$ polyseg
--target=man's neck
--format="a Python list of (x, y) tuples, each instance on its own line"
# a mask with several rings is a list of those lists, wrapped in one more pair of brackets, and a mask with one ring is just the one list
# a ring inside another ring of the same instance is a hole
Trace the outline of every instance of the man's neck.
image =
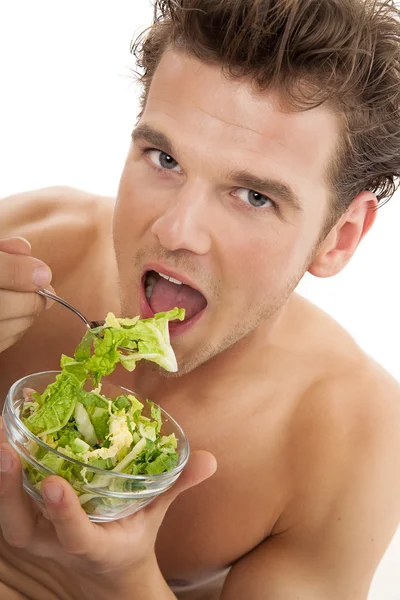
[(172, 395), (176, 392), (180, 394), (185, 390), (195, 389), (200, 383), (207, 386), (209, 382), (214, 389), (229, 379), (234, 372), (238, 376), (248, 377), (254, 374), (259, 368), (261, 355), (263, 359), (263, 364), (268, 365), (274, 357), (276, 348), (286, 344), (286, 322), (291, 311), (292, 298), (272, 318), (261, 324), (247, 335), (224, 351), (216, 355), (188, 373), (182, 376), (166, 377), (158, 370), (154, 370), (150, 364), (140, 364), (132, 374), (132, 389), (136, 389), (148, 397), (160, 399)]

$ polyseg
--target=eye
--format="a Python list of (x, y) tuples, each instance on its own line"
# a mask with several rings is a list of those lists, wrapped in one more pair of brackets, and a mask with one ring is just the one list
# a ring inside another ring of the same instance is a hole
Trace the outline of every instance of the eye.
[(174, 171), (181, 171), (181, 168), (177, 162), (173, 157), (162, 151), (154, 149), (150, 149), (146, 151), (152, 163), (158, 168)]
[(250, 205), (255, 208), (261, 208), (269, 206), (276, 206), (275, 202), (268, 197), (257, 192), (246, 188), (238, 188), (235, 193), (239, 198)]

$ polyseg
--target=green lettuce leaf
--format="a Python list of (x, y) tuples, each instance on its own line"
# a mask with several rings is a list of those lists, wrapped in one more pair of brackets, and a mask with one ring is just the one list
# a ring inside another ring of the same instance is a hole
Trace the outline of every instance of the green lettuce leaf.
[(72, 374), (80, 383), (86, 382), (85, 381), (88, 377), (88, 372), (85, 363), (75, 360), (65, 355), (62, 355), (60, 363), (61, 369), (62, 367), (63, 372)]
[(57, 449), (60, 447), (72, 446), (77, 438), (79, 437), (77, 432), (74, 430), (68, 430), (63, 432), (61, 436), (59, 438), (57, 444)]
[(146, 469), (146, 473), (153, 475), (162, 473), (171, 470), (177, 466), (178, 462), (178, 453), (172, 454), (161, 454), (153, 461), (147, 464)]
[(80, 362), (85, 361), (89, 359), (91, 355), (91, 346), (96, 337), (92, 329), (87, 331), (82, 340), (76, 349), (74, 354), (75, 360)]
[(151, 418), (156, 422), (157, 426), (157, 434), (160, 432), (162, 424), (161, 412), (161, 408), (150, 401), (147, 401), (151, 408)]
[[(167, 312), (157, 313), (153, 318), (145, 319), (132, 319), (129, 328), (121, 327), (121, 329), (113, 328), (113, 333), (118, 332), (119, 341), (116, 344), (122, 347), (131, 347), (128, 342), (136, 343), (137, 351), (126, 355), (120, 353), (119, 359), (123, 366), (129, 371), (134, 371), (136, 364), (139, 360), (148, 360), (154, 362), (162, 367), (167, 371), (176, 372), (177, 368), (176, 358), (170, 343), (168, 324), (170, 320), (184, 320), (185, 309), (176, 308)], [(113, 314), (109, 313), (106, 319), (106, 324), (110, 323), (115, 323), (115, 318)], [(118, 323), (127, 319), (117, 319)]]
[(108, 409), (100, 408), (96, 406), (89, 406), (87, 409), (88, 414), (95, 431), (98, 440), (102, 440), (104, 441), (109, 432), (109, 414)]
[(113, 407), (117, 410), (126, 409), (130, 409), (131, 405), (131, 403), (127, 395), (121, 395), (113, 400)]
[(99, 394), (93, 391), (87, 392), (83, 390), (81, 396), (80, 401), (86, 408), (91, 407), (95, 407), (104, 408), (108, 410), (108, 403), (106, 399)]
[(56, 377), (56, 381), (47, 388), (43, 395), (43, 403), (37, 411), (27, 418), (24, 422), (27, 428), (36, 435), (48, 434), (59, 430), (65, 426), (72, 415), (75, 408), (80, 387), (75, 377), (71, 377), (68, 373), (63, 372)]
[(91, 446), (97, 445), (97, 436), (93, 425), (86, 409), (81, 402), (77, 401), (75, 405), (74, 416), (77, 428), (83, 439)]

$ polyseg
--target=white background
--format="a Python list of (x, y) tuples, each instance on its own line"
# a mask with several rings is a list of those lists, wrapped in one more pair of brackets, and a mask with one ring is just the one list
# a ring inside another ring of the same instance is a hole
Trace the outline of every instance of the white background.
[[(107, 195), (115, 195), (137, 112), (137, 93), (130, 71), (135, 66), (129, 51), (130, 41), (135, 32), (150, 23), (153, 11), (148, 0), (34, 0), (0, 0), (0, 196), (51, 185), (65, 184)], [(340, 275), (327, 281), (306, 276), (298, 290), (319, 305), (346, 327), (364, 349), (400, 381), (400, 362), (398, 348), (400, 333), (398, 276), (400, 252), (400, 191), (387, 205), (379, 209), (376, 224), (362, 243), (351, 263)], [(400, 530), (378, 569), (368, 600), (400, 600)]]

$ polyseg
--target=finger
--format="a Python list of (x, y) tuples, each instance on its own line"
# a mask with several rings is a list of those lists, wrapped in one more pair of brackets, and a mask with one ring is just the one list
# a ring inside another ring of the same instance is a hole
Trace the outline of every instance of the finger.
[(72, 487), (63, 478), (56, 476), (50, 476), (45, 479), (42, 484), (42, 494), (45, 501), (48, 517), (52, 522), (55, 528), (58, 539), (61, 545), (68, 554), (90, 558), (94, 557), (98, 549), (98, 526), (90, 522), (89, 518), (81, 506), (78, 498)]
[[(4, 289), (0, 291), (0, 315), (2, 320), (5, 320), (31, 316), (38, 316), (40, 313), (49, 308), (55, 303), (55, 301), (34, 292), (18, 292)], [(46, 290), (54, 294), (57, 294), (51, 285), (47, 285)]]
[(0, 353), (4, 351), (12, 346), (18, 342), (23, 336), (25, 332), (23, 332), (18, 335), (10, 337), (7, 337), (7, 338), (0, 341)]
[(0, 250), (0, 289), (29, 292), (45, 287), (50, 283), (52, 276), (50, 268), (38, 259), (28, 256), (24, 256), (20, 254), (12, 254)]
[(17, 292), (9, 290), (0, 290), (0, 311), (1, 319), (7, 320), (36, 315), (40, 314), (46, 307), (46, 298), (34, 292)]
[(0, 241), (0, 251), (1, 251), (13, 254), (31, 255), (31, 245), (29, 241), (25, 238), (17, 236), (17, 237), (2, 239)]
[(32, 540), (35, 524), (35, 519), (31, 504), (22, 487), (22, 474), (20, 461), (18, 455), (8, 443), (0, 443), (0, 525), (4, 538), (8, 544), (15, 547), (22, 548), (27, 548)]
[(23, 333), (32, 326), (35, 321), (34, 315), (29, 317), (24, 317), (6, 320), (1, 322), (1, 335), (3, 339), (11, 338)]
[(3, 443), (7, 443), (7, 440), (3, 425), (3, 420), (1, 416), (0, 418), (0, 444)]
[[(46, 310), (55, 304), (55, 300), (51, 299), (52, 298), (42, 296), (38, 294), (35, 294), (43, 299), (45, 302), (44, 309)], [(57, 295), (55, 289), (49, 284), (44, 287), (43, 289), (50, 292), (55, 295)]]
[(151, 519), (159, 520), (160, 525), (168, 508), (178, 495), (186, 490), (199, 484), (213, 475), (217, 468), (217, 463), (214, 455), (206, 451), (200, 450), (192, 453), (186, 466), (177, 481), (172, 487), (153, 502), (145, 509)]
[[(42, 302), (43, 305), (41, 309), (34, 315), (23, 317), (1, 320), (4, 316), (4, 313), (0, 306), (1, 335), (0, 344), (0, 353), (13, 345), (22, 338), (28, 329), (34, 324), (35, 320), (43, 310), (46, 310), (52, 306), (55, 302), (49, 298), (45, 298), (36, 294), (32, 294), (37, 296)], [(0, 290), (0, 299), (1, 301), (3, 294), (7, 291), (3, 290)], [(53, 288), (47, 285), (47, 289), (54, 292)], [(24, 296), (29, 294), (24, 294), (20, 293)]]

